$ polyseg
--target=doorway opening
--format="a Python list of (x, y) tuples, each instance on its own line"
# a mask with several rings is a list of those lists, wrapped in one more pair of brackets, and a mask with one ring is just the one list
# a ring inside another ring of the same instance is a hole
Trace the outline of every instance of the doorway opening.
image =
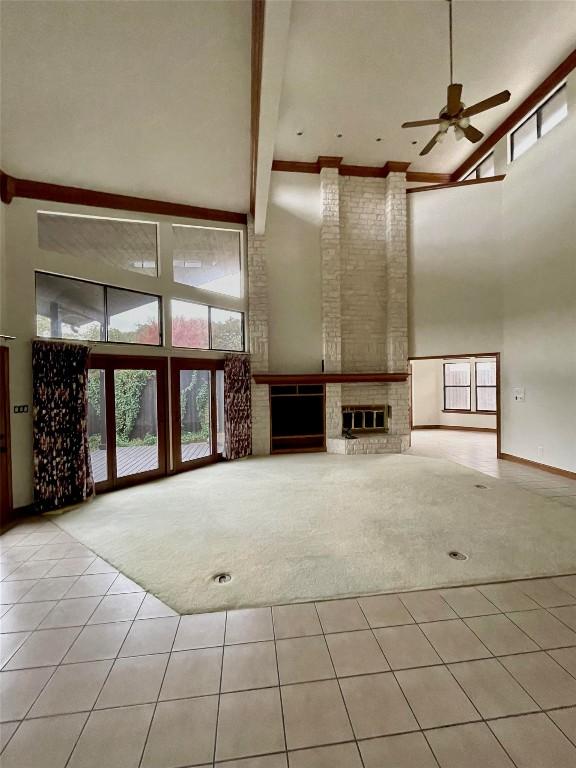
[(442, 455), (457, 461), (468, 454), (477, 456), (480, 463), (485, 460), (493, 460), (501, 457), (500, 430), (501, 421), (500, 404), (500, 353), (477, 353), (410, 358), (411, 384), (410, 419), (413, 446), (416, 450), (433, 455)]

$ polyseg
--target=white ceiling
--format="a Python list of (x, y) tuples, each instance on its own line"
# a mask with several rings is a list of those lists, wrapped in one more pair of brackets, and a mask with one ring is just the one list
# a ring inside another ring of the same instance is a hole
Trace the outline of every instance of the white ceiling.
[[(6, 172), (25, 178), (238, 211), (248, 211), (250, 180), (250, 98), (251, 0), (0, 0), (2, 35), (1, 165)], [(449, 172), (468, 156), (473, 145), (450, 138), (422, 160), (417, 153), (434, 131), (430, 128), (402, 130), (401, 122), (436, 116), (444, 104), (448, 73), (448, 4), (441, 0), (267, 0), (259, 158), (259, 208), (266, 210), (270, 157), (285, 160), (315, 160), (318, 155), (343, 155), (345, 163), (381, 165), (387, 160), (412, 161), (411, 169)], [(495, 128), (576, 45), (576, 0), (454, 0), (455, 79), (464, 84), (464, 100), (468, 105), (507, 87), (513, 93), (510, 103), (473, 119), (474, 124), (486, 133)]]
[(2, 167), (7, 173), (25, 178), (231, 210), (246, 211), (249, 205), (251, 0), (175, 2), (171, 0), (128, 2), (117, 0), (102, 2), (49, 0), (44, 2), (2, 0)]
[[(381, 166), (386, 160), (412, 161), (411, 170), (451, 172), (470, 154), (473, 145), (465, 140), (457, 143), (452, 135), (423, 159), (417, 155), (434, 132), (434, 128), (403, 129), (399, 126), (405, 121), (436, 117), (446, 102), (446, 87), (449, 81), (448, 4), (445, 0), (328, 0), (294, 0), (284, 81), (274, 155), (276, 159), (312, 161), (319, 155), (343, 156), (346, 163)], [(493, 130), (576, 45), (576, 2), (572, 0), (454, 0), (454, 79), (464, 84), (463, 101), (469, 105), (507, 88), (513, 93), (509, 103), (474, 118), (472, 123), (486, 134)]]

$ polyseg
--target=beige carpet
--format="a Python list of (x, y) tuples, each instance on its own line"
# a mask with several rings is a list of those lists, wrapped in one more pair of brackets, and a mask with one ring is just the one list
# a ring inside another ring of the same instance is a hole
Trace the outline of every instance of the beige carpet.
[[(294, 602), (314, 599), (576, 572), (576, 513), (572, 509), (448, 461), (410, 456), (340, 456), (316, 454), (253, 458), (231, 463), (223, 463), (106, 495), (54, 519), (56, 523), (152, 593), (182, 613)], [(214, 574), (229, 571), (233, 579), (226, 585), (214, 584)], [(460, 550), (470, 555), (465, 563), (448, 558), (448, 550)]]

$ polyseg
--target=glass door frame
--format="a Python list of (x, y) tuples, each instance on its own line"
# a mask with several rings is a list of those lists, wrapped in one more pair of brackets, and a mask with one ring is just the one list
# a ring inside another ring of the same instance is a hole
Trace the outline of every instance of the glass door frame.
[[(156, 356), (101, 354), (89, 354), (88, 369), (104, 370), (105, 396), (107, 463), (107, 479), (96, 484), (96, 492), (100, 493), (145, 482), (166, 475), (168, 467), (167, 400), (168, 389), (167, 382), (167, 358)], [(158, 468), (132, 475), (117, 477), (116, 448), (115, 387), (114, 376), (115, 370), (125, 370), (128, 369), (156, 370), (157, 433), (158, 439)]]
[[(171, 423), (172, 445), (172, 464), (174, 473), (191, 470), (197, 467), (213, 463), (222, 459), (222, 452), (218, 453), (217, 436), (217, 422), (216, 371), (224, 369), (224, 359), (219, 359), (172, 357), (170, 361), (171, 371)], [(181, 461), (181, 437), (180, 400), (180, 372), (187, 370), (201, 370), (210, 372), (210, 418), (211, 452), (209, 456), (187, 461)]]

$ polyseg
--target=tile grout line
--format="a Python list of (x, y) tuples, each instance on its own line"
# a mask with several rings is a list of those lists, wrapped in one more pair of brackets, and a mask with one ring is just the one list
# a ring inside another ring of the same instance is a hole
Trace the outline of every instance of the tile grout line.
[[(340, 694), (348, 719), (351, 730), (362, 767), (362, 768), (366, 768), (363, 756), (358, 743), (358, 739), (356, 733), (349, 711), (348, 707), (336, 669), (329, 646), (319, 612), (317, 603), (314, 601), (314, 607), (318, 621), (322, 630), (324, 642), (328, 652)], [(357, 599), (355, 602), (358, 604)]]
[(282, 722), (283, 734), (287, 765), (289, 766), (288, 746), (287, 745), (286, 727), (284, 715), (284, 708), (279, 668), (277, 643), (275, 621), (273, 608), (270, 607), (273, 637), (276, 668), (278, 683), (278, 692), (280, 703), (280, 710)]
[(224, 613), (224, 629), (222, 637), (222, 650), (221, 661), (220, 676), (218, 690), (218, 694), (216, 718), (215, 724), (213, 754), (212, 765), (216, 765), (216, 758), (218, 738), (219, 715), (220, 711), (220, 705), (222, 693), (222, 685), (224, 661), (224, 655), (226, 644), (226, 638), (228, 618), (228, 609)]
[[(168, 654), (168, 656), (162, 677), (158, 690), (152, 713), (142, 748), (142, 751), (138, 763), (139, 768), (143, 761), (150, 734), (156, 714), (159, 700), (173, 650), (176, 638), (180, 625), (182, 616), (179, 614), (177, 624)], [(136, 616), (130, 629), (119, 650), (121, 650), (129, 634), (136, 622)], [(139, 610), (144, 602), (145, 598), (144, 597), (138, 609)], [(154, 656), (158, 654), (150, 654)]]

